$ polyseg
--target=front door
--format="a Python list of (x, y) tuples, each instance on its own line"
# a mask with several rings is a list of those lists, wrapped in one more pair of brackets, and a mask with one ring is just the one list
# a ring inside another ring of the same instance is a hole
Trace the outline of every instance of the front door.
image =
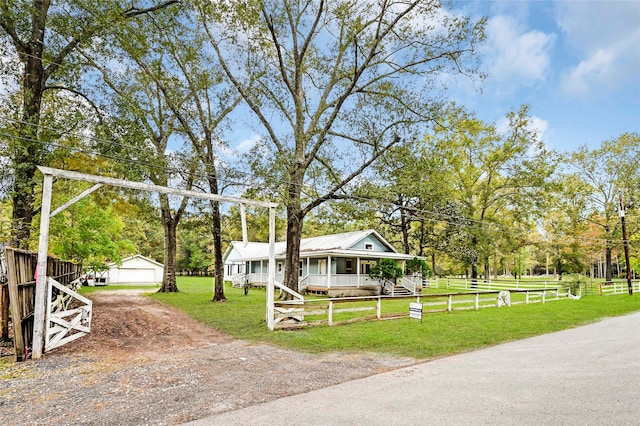
[(318, 262), (318, 274), (321, 275), (326, 275), (327, 273), (327, 260), (325, 259), (319, 259)]
[(362, 260), (361, 263), (361, 274), (365, 275), (369, 275), (371, 267), (375, 265), (376, 265), (377, 262), (373, 260)]

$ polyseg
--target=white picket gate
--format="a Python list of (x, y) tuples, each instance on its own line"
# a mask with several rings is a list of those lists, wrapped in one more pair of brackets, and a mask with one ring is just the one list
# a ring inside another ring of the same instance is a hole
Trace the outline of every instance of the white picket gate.
[(91, 330), (92, 305), (92, 301), (53, 279), (49, 277), (47, 281), (47, 299), (45, 341), (45, 352), (49, 351), (88, 334)]

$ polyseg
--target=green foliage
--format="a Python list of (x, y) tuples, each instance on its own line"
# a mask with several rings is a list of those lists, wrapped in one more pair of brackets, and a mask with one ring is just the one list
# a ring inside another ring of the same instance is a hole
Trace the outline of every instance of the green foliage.
[(376, 279), (390, 280), (394, 280), (403, 276), (402, 268), (397, 265), (396, 261), (389, 259), (380, 259), (377, 264), (371, 267), (370, 272), (370, 277)]
[(427, 262), (420, 258), (415, 257), (406, 263), (406, 270), (407, 274), (412, 274), (417, 273), (424, 277), (429, 277), (432, 275), (431, 270)]
[(181, 222), (183, 226), (178, 229), (179, 248), (178, 255), (177, 270), (184, 271), (196, 272), (205, 271), (213, 265), (212, 240), (210, 230), (196, 225), (199, 225), (197, 221), (190, 220)]
[[(136, 251), (136, 247), (123, 233), (125, 224), (121, 216), (112, 205), (101, 206), (96, 203), (92, 197), (87, 197), (52, 218), (50, 226), (49, 248), (51, 253), (63, 259), (75, 261), (82, 264), (86, 267), (97, 269), (103, 268), (106, 262), (113, 261), (117, 262), (122, 258)], [(54, 199), (61, 201), (70, 198), (68, 194), (72, 194), (81, 192), (79, 184), (66, 181), (61, 181), (54, 192)]]

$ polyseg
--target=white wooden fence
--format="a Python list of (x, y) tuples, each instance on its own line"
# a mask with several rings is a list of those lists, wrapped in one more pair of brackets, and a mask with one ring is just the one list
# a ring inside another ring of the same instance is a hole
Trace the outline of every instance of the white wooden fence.
[[(313, 325), (334, 325), (366, 320), (376, 320), (402, 318), (408, 316), (409, 304), (406, 304), (406, 310), (383, 313), (383, 304), (395, 303), (399, 307), (398, 301), (410, 299), (422, 304), (424, 313), (449, 312), (460, 310), (476, 310), (493, 307), (509, 306), (519, 304), (542, 303), (576, 297), (571, 297), (569, 291), (565, 292), (558, 288), (543, 289), (500, 290), (421, 295), (397, 296), (371, 296), (315, 299), (275, 302), (277, 328), (286, 328)], [(336, 321), (336, 315), (356, 312), (371, 312), (371, 315), (355, 317), (340, 321)], [(295, 321), (290, 320), (295, 316)], [(371, 305), (366, 306), (367, 302)]]
[[(622, 294), (628, 294), (628, 282), (621, 282), (615, 281), (610, 284), (600, 283), (599, 286), (600, 295), (604, 296), (608, 296)], [(632, 289), (634, 293), (640, 293), (640, 281), (632, 282)]]

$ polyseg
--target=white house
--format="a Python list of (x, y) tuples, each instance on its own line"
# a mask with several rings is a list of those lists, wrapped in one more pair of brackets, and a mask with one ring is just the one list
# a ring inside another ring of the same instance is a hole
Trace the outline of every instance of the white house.
[(120, 265), (113, 263), (109, 264), (108, 277), (108, 283), (123, 283), (146, 284), (153, 284), (162, 282), (164, 269), (164, 265), (139, 254), (123, 259)]
[[(300, 260), (298, 271), (300, 291), (316, 292), (332, 295), (361, 295), (380, 293), (381, 283), (369, 277), (370, 268), (382, 259), (394, 259), (401, 267), (415, 256), (400, 253), (375, 230), (365, 230), (301, 239)], [(265, 285), (268, 281), (268, 243), (252, 242), (245, 243), (233, 241), (223, 256), (225, 266), (224, 279), (235, 283), (248, 283), (252, 285)], [(286, 242), (277, 242), (275, 246), (276, 268), (276, 281), (282, 282), (284, 271)], [(422, 278), (404, 277), (400, 283), (410, 291), (415, 292), (422, 286)]]

